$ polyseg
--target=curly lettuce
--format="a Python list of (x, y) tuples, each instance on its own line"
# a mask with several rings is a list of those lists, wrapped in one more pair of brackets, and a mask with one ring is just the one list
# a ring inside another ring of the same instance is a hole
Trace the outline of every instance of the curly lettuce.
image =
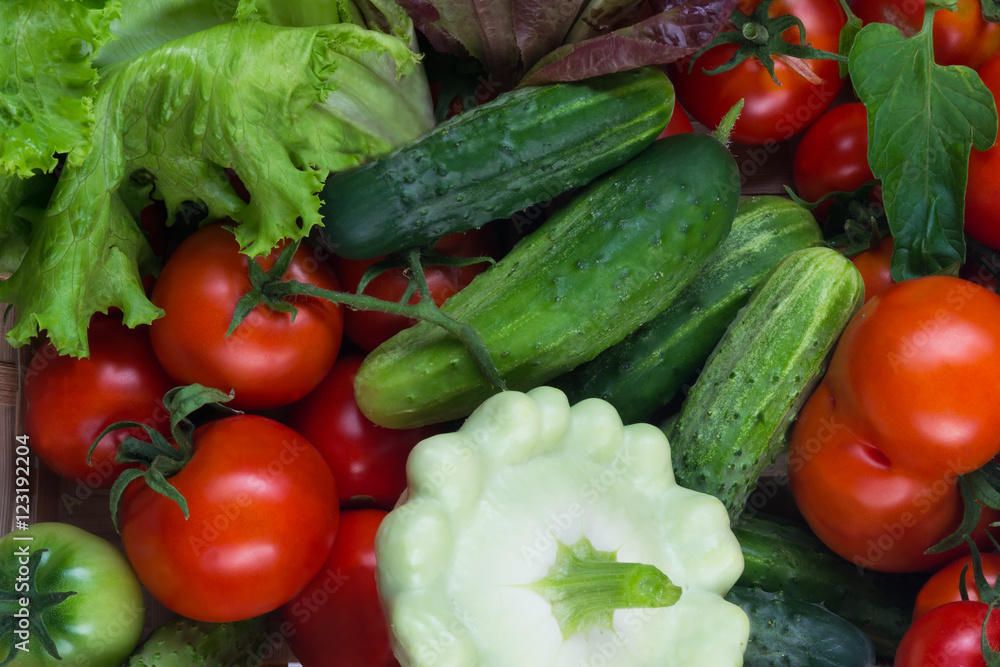
[[(232, 4), (233, 15), (202, 13), (186, 29), (200, 28), (186, 35), (141, 30), (141, 26), (165, 25), (152, 19), (156, 7), (180, 11), (183, 5), (223, 7), (222, 3), (164, 0), (143, 5), (145, 19), (131, 10), (112, 23), (111, 31), (131, 40), (109, 56), (93, 61), (99, 76), (90, 102), (93, 121), (76, 160), (66, 159), (47, 203), (25, 215), (0, 216), (0, 239), (16, 241), (9, 256), (0, 257), (11, 275), (0, 283), (0, 302), (16, 305), (18, 320), (6, 339), (17, 347), (43, 331), (61, 353), (80, 357), (88, 355), (86, 332), (91, 315), (117, 306), (129, 327), (150, 322), (162, 313), (146, 298), (141, 277), (157, 271), (157, 262), (136, 220), (153, 184), (153, 195), (166, 203), (171, 220), (185, 201), (201, 202), (210, 219), (228, 218), (237, 222), (238, 241), (249, 256), (265, 255), (283, 238), (300, 239), (320, 222), (318, 194), (328, 174), (389, 151), (427, 131), (434, 124), (429, 92), (411, 41), (351, 21), (308, 27), (290, 27), (270, 24), (261, 2)], [(5, 168), (0, 184), (6, 210), (23, 210), (23, 173)], [(227, 169), (235, 172), (251, 194), (249, 203), (239, 197), (226, 176)], [(47, 163), (28, 172), (45, 171)]]
[(4, 39), (0, 41), (0, 124), (0, 171), (28, 179), (36, 170), (47, 172), (57, 167), (56, 154), (65, 154), (68, 164), (79, 164), (88, 151), (95, 119), (92, 104), (99, 78), (91, 65), (92, 55), (112, 38), (109, 24), (117, 17), (120, 6), (119, 0), (103, 2), (92, 0), (7, 0), (0, 4), (0, 26), (4, 26)]

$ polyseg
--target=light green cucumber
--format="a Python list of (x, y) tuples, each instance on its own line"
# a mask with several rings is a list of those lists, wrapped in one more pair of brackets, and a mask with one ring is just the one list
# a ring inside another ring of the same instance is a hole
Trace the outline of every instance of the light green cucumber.
[(663, 426), (671, 445), (675, 476), (680, 485), (718, 496), (734, 520), (739, 516), (763, 469), (787, 449), (787, 431), (812, 388), (825, 371), (830, 353), (846, 324), (863, 303), (864, 287), (860, 273), (848, 259), (828, 246), (803, 249), (788, 255), (759, 285), (718, 342), (678, 412)]
[(703, 265), (697, 276), (664, 311), (591, 361), (554, 380), (551, 384), (563, 390), (573, 403), (588, 397), (602, 398), (615, 406), (625, 423), (648, 421), (655, 411), (669, 403), (686, 384), (690, 384), (738, 311), (747, 301), (752, 291), (768, 272), (791, 252), (822, 244), (822, 233), (812, 213), (787, 197), (764, 195), (741, 198), (730, 234)]
[[(739, 200), (739, 179), (735, 161), (727, 148), (712, 136), (691, 133), (660, 139), (633, 159), (585, 187), (497, 263), (445, 303), (443, 311), (478, 330), (507, 388), (526, 391), (596, 356), (663, 309), (696, 274), (701, 265), (729, 232)], [(355, 377), (355, 394), (359, 407), (373, 422), (387, 427), (404, 428), (465, 417), (499, 388), (489, 382), (464, 344), (440, 328), (423, 322), (399, 333), (367, 356)]]

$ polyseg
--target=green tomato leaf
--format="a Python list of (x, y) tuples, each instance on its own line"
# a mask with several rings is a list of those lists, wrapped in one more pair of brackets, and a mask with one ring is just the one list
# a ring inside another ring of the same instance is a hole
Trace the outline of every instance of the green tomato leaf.
[(3, 28), (3, 37), (0, 41), (0, 134), (0, 171), (28, 178), (34, 170), (50, 171), (57, 166), (56, 153), (66, 153), (68, 164), (79, 164), (89, 150), (94, 118), (91, 104), (96, 91), (97, 75), (91, 64), (92, 55), (111, 39), (109, 24), (118, 15), (120, 0), (6, 0), (0, 4), (0, 24)]
[(997, 0), (982, 0), (981, 4), (983, 17), (986, 21), (994, 23), (1000, 22), (1000, 2)]
[(904, 38), (894, 26), (874, 23), (864, 27), (856, 37), (849, 59), (849, 71), (857, 94), (868, 110), (869, 161), (875, 176), (881, 179), (888, 223), (896, 242), (891, 274), (896, 281), (952, 270), (965, 259), (965, 242), (963, 232), (964, 204), (970, 149), (984, 150), (993, 145), (997, 135), (998, 114), (991, 93), (972, 69), (958, 66), (943, 67), (934, 63), (931, 25), (934, 9), (927, 9), (923, 29), (911, 38)]

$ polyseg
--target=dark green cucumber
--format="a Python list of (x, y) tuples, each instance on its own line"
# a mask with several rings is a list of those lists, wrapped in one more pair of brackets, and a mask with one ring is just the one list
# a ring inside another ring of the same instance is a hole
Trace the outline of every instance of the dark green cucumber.
[(754, 588), (734, 586), (726, 596), (727, 600), (741, 607), (750, 620), (750, 636), (743, 663), (744, 667), (869, 667), (875, 664), (876, 655), (871, 640), (858, 627), (820, 605)]
[[(692, 278), (729, 231), (739, 201), (739, 178), (734, 158), (715, 137), (690, 133), (658, 140), (634, 159), (589, 184), (496, 264), (477, 276), (471, 284), (444, 303), (443, 311), (478, 330), (509, 389), (528, 390), (592, 358), (662, 310)], [(465, 417), (495, 391), (461, 341), (434, 325), (421, 322), (390, 339), (367, 356), (355, 377), (355, 394), (361, 410), (378, 425), (401, 428)]]
[(760, 283), (713, 350), (677, 414), (664, 426), (670, 445), (678, 484), (719, 497), (734, 520), (740, 514), (763, 469), (774, 461), (787, 447), (787, 430), (810, 391), (825, 370), (828, 358), (845, 325), (862, 304), (864, 285), (860, 274), (854, 265), (837, 251), (825, 246), (793, 251)]
[(262, 663), (262, 654), (271, 655), (276, 647), (267, 647), (268, 633), (264, 616), (231, 623), (204, 623), (182, 618), (177, 618), (156, 629), (128, 660), (127, 667), (247, 667), (254, 667)]
[(658, 409), (670, 402), (684, 385), (691, 383), (736, 314), (749, 298), (751, 292), (769, 271), (792, 251), (822, 244), (822, 233), (812, 213), (787, 197), (766, 195), (742, 198), (729, 235), (704, 264), (696, 277), (664, 311), (591, 361), (556, 379), (552, 384), (566, 392), (572, 404), (588, 397), (603, 398), (615, 407), (625, 423), (645, 421)]
[(871, 639), (878, 656), (888, 658), (893, 656), (900, 640), (910, 625), (917, 592), (926, 575), (887, 573), (866, 570), (858, 567), (829, 550), (804, 523), (760, 513), (745, 512), (732, 529), (741, 546), (744, 558), (744, 570), (738, 582), (740, 586), (761, 588), (772, 593), (779, 593), (807, 602), (818, 603), (857, 626)]
[(464, 231), (512, 214), (586, 183), (635, 156), (658, 136), (669, 120), (674, 106), (674, 90), (668, 78), (656, 68), (642, 68), (576, 82), (524, 88), (504, 93), (491, 102), (466, 111), (445, 122), (411, 144), (358, 167), (329, 175), (321, 195), (324, 224), (318, 235), (322, 243), (338, 255), (355, 259), (371, 258), (434, 242), (447, 233)]

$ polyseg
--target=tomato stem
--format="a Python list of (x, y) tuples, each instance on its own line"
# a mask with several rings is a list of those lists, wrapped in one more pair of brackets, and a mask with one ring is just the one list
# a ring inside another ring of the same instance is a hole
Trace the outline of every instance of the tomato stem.
[(109, 495), (112, 520), (115, 530), (119, 531), (118, 508), (125, 489), (135, 479), (142, 478), (151, 489), (175, 501), (187, 520), (189, 511), (186, 499), (167, 480), (186, 466), (193, 455), (193, 439), (194, 425), (189, 418), (192, 413), (205, 406), (217, 406), (233, 398), (234, 394), (196, 384), (171, 389), (165, 396), (163, 402), (171, 417), (171, 433), (174, 446), (158, 431), (147, 424), (127, 421), (117, 422), (104, 429), (95, 439), (88, 452), (87, 461), (90, 465), (91, 456), (99, 441), (108, 433), (125, 428), (142, 428), (148, 436), (148, 442), (129, 435), (120, 444), (115, 459), (118, 463), (137, 463), (140, 467), (127, 469), (118, 476), (112, 486)]
[[(813, 48), (807, 41), (805, 27), (801, 20), (793, 15), (787, 14), (771, 17), (769, 11), (772, 0), (763, 0), (749, 16), (735, 9), (730, 18), (735, 29), (718, 33), (711, 41), (695, 52), (688, 69), (692, 69), (699, 55), (710, 49), (725, 44), (734, 44), (737, 48), (730, 60), (712, 70), (705, 70), (706, 74), (712, 75), (731, 70), (749, 58), (754, 57), (763, 65), (776, 85), (781, 85), (774, 70), (774, 56), (785, 56), (803, 59), (814, 59), (835, 60), (845, 64), (848, 60), (846, 55)], [(785, 40), (782, 35), (790, 28), (796, 28), (799, 36), (799, 43), (792, 43)], [(798, 75), (803, 73), (793, 69)]]
[[(506, 386), (480, 334), (475, 328), (444, 313), (436, 304), (430, 292), (423, 269), (422, 257), (429, 253), (420, 248), (412, 248), (404, 254), (411, 285), (399, 302), (383, 300), (361, 293), (369, 280), (363, 279), (356, 294), (324, 289), (308, 283), (281, 279), (298, 245), (293, 244), (285, 247), (272, 269), (266, 272), (255, 262), (249, 262), (251, 289), (238, 303), (227, 336), (231, 334), (247, 315), (261, 302), (274, 309), (291, 312), (294, 319), (295, 309), (287, 299), (298, 296), (310, 296), (341, 304), (351, 309), (376, 311), (424, 321), (440, 327), (460, 340), (471, 354), (479, 368), (493, 385), (504, 391)], [(481, 263), (487, 258), (451, 258), (456, 262), (463, 264)], [(399, 265), (396, 257), (377, 264), (380, 270)], [(408, 303), (415, 290), (421, 298), (414, 303)], [(439, 255), (432, 255), (437, 262)]]
[(769, 39), (769, 33), (766, 27), (756, 23), (750, 22), (743, 25), (742, 30), (742, 34), (747, 40), (757, 44), (766, 44)]

